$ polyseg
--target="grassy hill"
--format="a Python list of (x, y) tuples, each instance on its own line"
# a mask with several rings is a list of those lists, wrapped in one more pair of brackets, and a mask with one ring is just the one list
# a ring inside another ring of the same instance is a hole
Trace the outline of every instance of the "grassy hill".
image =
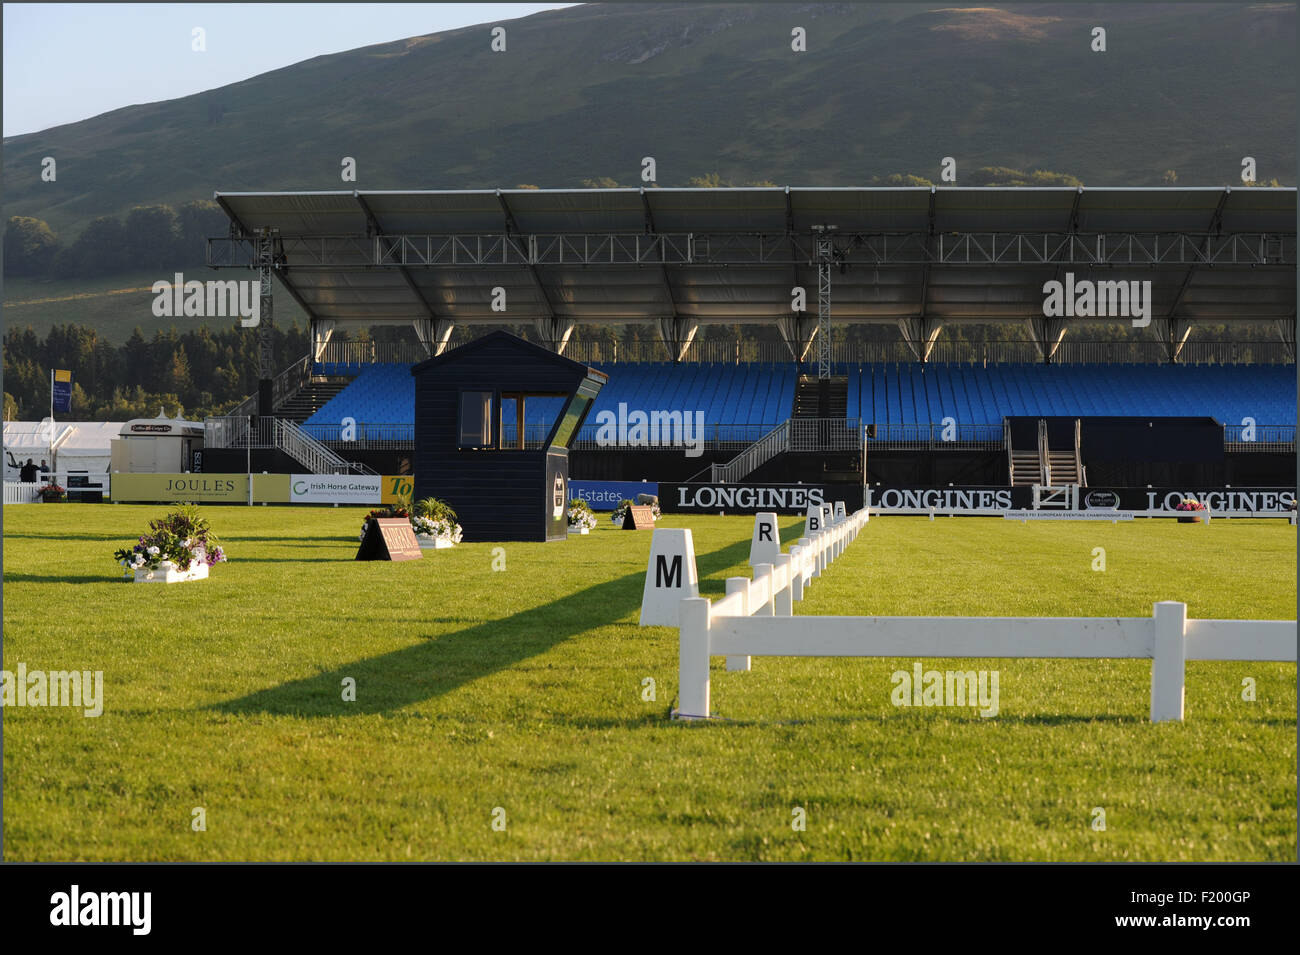
[[(140, 271), (98, 279), (70, 280), (65, 281), (22, 278), (5, 280), (3, 315), (5, 329), (31, 327), (42, 338), (53, 326), (71, 323), (94, 328), (101, 338), (114, 343), (124, 342), (138, 325), (149, 338), (156, 331), (175, 327), (182, 330), (195, 324), (193, 319), (154, 316), (152, 308), (155, 297), (151, 284), (161, 279), (170, 281), (170, 273)], [(280, 293), (277, 287), (274, 303), (276, 325), (287, 327), (295, 321), (301, 327), (307, 327), (307, 315), (289, 295)], [(186, 267), (184, 272), (186, 279), (201, 281), (252, 278), (254, 273), (223, 271)]]
[[(64, 233), (103, 213), (121, 213), (135, 205), (210, 197), (214, 189), (341, 189), (340, 160), (355, 157), (360, 188), (463, 188), (509, 186), (575, 187), (596, 176), (637, 183), (641, 156), (655, 156), (661, 185), (684, 185), (690, 177), (715, 172), (734, 182), (769, 180), (784, 184), (865, 184), (873, 176), (902, 171), (935, 178), (942, 156), (956, 156), (959, 174), (987, 165), (1068, 171), (1090, 184), (1158, 184), (1165, 169), (1176, 169), (1180, 185), (1236, 182), (1242, 155), (1257, 157), (1260, 177), (1294, 183), (1296, 135), (1295, 5), (1100, 5), (1028, 4), (997, 8), (941, 8), (915, 4), (721, 5), (593, 4), (507, 22), (507, 51), (492, 53), (488, 24), (325, 56), (194, 96), (136, 106), (4, 142), (5, 215), (36, 215)], [(51, 154), (59, 161), (58, 183), (40, 182), (40, 158)], [(791, 28), (806, 28), (808, 51), (791, 52)], [(1107, 28), (1107, 52), (1091, 52), (1091, 29)]]
[[(1294, 184), (1296, 161), (1295, 7), (1291, 4), (1109, 5), (1018, 4), (1003, 8), (953, 8), (915, 4), (671, 5), (589, 4), (506, 22), (507, 50), (494, 54), (488, 24), (316, 58), (195, 96), (137, 106), (4, 141), (5, 216), (28, 215), (49, 221), (67, 245), (95, 215), (123, 215), (135, 205), (207, 199), (214, 190), (351, 189), (339, 176), (343, 156), (357, 160), (358, 188), (580, 187), (589, 179), (639, 185), (641, 157), (654, 156), (661, 185), (686, 185), (691, 178), (715, 174), (725, 182), (860, 185), (899, 171), (937, 179), (942, 156), (956, 157), (959, 185), (981, 166), (1054, 170), (1096, 185), (1155, 185), (1172, 168), (1180, 185), (1220, 185), (1238, 182), (1241, 156), (1256, 157), (1259, 177)], [(10, 281), (4, 322), (43, 329), (64, 321), (86, 322), (119, 341), (138, 323), (148, 332), (173, 323), (150, 315), (147, 285), (161, 276), (131, 273), (99, 281)], [(43, 155), (58, 158), (58, 182), (38, 179)], [(288, 296), (279, 296), (280, 319), (303, 318)], [(807, 53), (791, 51), (791, 29), (807, 30)], [(1093, 27), (1107, 29), (1107, 52), (1090, 50)], [(202, 279), (198, 262), (184, 270)]]

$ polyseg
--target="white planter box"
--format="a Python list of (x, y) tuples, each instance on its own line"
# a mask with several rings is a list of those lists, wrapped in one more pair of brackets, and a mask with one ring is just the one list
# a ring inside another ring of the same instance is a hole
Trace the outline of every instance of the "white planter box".
[(586, 535), (590, 533), (590, 528), (586, 527), (581, 527), (571, 526), (567, 529), (569, 534), (579, 534)]
[(169, 561), (164, 561), (156, 571), (145, 568), (139, 569), (134, 572), (134, 583), (171, 583), (207, 579), (209, 575), (209, 567), (205, 562), (199, 561), (193, 562), (188, 571), (180, 571), (175, 564)]
[(444, 537), (439, 537), (435, 538), (424, 535), (417, 534), (416, 537), (421, 549), (445, 549), (455, 547), (454, 541)]

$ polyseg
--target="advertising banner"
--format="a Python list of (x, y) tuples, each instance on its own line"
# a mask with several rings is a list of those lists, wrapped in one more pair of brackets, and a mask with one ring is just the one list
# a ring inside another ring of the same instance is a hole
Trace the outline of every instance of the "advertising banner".
[(1080, 488), (1080, 506), (1087, 510), (1114, 508), (1139, 511), (1172, 512), (1183, 498), (1192, 498), (1205, 505), (1210, 511), (1239, 512), (1274, 512), (1289, 510), (1296, 502), (1296, 490), (1292, 488), (1269, 487), (1211, 488), (1189, 486), (1185, 488)]
[(248, 476), (243, 474), (126, 473), (121, 472), (112, 474), (111, 489), (111, 500), (122, 502), (138, 501), (145, 502), (217, 502), (246, 503), (248, 498)]
[[(1213, 512), (1276, 512), (1291, 509), (1296, 499), (1295, 489), (1274, 487), (1226, 488), (1118, 487), (1080, 487), (1079, 492), (1079, 511), (1099, 512), (1128, 511), (1162, 513), (1173, 512), (1183, 498), (1192, 498), (1204, 504)], [(954, 487), (891, 487), (871, 486), (869, 490), (869, 506), (887, 511), (926, 513), (933, 507), (936, 512), (963, 511), (1027, 511), (1033, 507), (1032, 487), (982, 486)], [(1048, 507), (1044, 511), (1060, 510)]]
[(657, 483), (647, 482), (629, 482), (576, 480), (571, 478), (569, 482), (569, 495), (571, 499), (575, 498), (583, 500), (595, 511), (612, 511), (616, 509), (620, 501), (626, 499), (635, 502), (638, 494), (658, 495), (660, 487)]
[(72, 373), (68, 370), (54, 370), (52, 377), (52, 412), (66, 414), (71, 412), (72, 382)]
[(661, 510), (665, 513), (716, 513), (720, 511), (749, 514), (766, 511), (788, 514), (804, 514), (809, 506), (843, 500), (849, 513), (862, 508), (864, 487), (856, 484), (779, 484), (749, 485), (696, 483), (662, 483), (658, 485)]
[(961, 487), (889, 487), (871, 486), (869, 490), (869, 506), (889, 510), (903, 510), (926, 514), (932, 506), (938, 512), (953, 510), (980, 510), (999, 511), (1032, 508), (1032, 487), (997, 487), (983, 486)]
[(289, 483), (289, 503), (317, 503), (378, 505), (381, 500), (381, 477), (377, 475), (346, 475), (292, 474)]
[(387, 475), (382, 477), (378, 503), (387, 504), (394, 504), (401, 498), (408, 498), (412, 496), (414, 485), (414, 475)]

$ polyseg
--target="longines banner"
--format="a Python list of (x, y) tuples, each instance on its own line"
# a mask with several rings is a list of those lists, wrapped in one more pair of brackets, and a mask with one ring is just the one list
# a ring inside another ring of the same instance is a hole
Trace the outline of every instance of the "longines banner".
[(1189, 486), (1184, 488), (1081, 488), (1079, 505), (1085, 510), (1108, 509), (1165, 512), (1174, 511), (1181, 499), (1192, 498), (1204, 504), (1211, 511), (1247, 512), (1252, 511), (1274, 512), (1288, 510), (1296, 503), (1295, 488), (1209, 488)]
[(871, 507), (891, 510), (900, 509), (926, 513), (932, 506), (936, 511), (955, 510), (979, 510), (1000, 511), (1032, 507), (1032, 487), (889, 487), (871, 486), (869, 501)]
[[(1183, 498), (1193, 498), (1205, 504), (1212, 511), (1248, 512), (1252, 511), (1275, 512), (1290, 509), (1296, 500), (1295, 490), (1286, 488), (1207, 488), (1191, 486), (1184, 488), (1143, 488), (1085, 487), (1080, 489), (1079, 506), (1081, 510), (1099, 511), (1114, 510), (1163, 513), (1174, 511)], [(869, 490), (870, 507), (924, 513), (932, 507), (938, 512), (972, 510), (1002, 511), (1030, 509), (1033, 505), (1032, 487), (888, 487), (872, 486)]]
[(791, 514), (805, 514), (808, 505), (843, 501), (849, 513), (861, 508), (863, 500), (863, 487), (855, 484), (777, 484), (751, 485), (684, 483), (660, 483), (657, 487), (661, 510), (666, 513), (716, 513), (721, 510), (736, 513), (755, 513), (763, 511)]

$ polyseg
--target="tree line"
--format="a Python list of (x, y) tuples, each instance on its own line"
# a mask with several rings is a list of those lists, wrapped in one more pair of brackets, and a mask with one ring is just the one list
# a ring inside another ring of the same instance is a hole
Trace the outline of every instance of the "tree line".
[(5, 276), (60, 279), (97, 278), (129, 271), (177, 269), (202, 265), (205, 260), (205, 239), (227, 233), (230, 223), (215, 202), (204, 200), (189, 201), (176, 209), (166, 205), (139, 206), (129, 211), (123, 220), (110, 214), (93, 219), (73, 240), (66, 242), (45, 220), (27, 216), (9, 217), (5, 233), (3, 266)]
[[(38, 420), (50, 414), (50, 369), (67, 369), (73, 372), (72, 409), (68, 420), (120, 420), (157, 415), (161, 406), (169, 417), (185, 416), (197, 418), (224, 413), (256, 390), (258, 371), (258, 340), (256, 332), (238, 326), (214, 331), (205, 326), (179, 333), (174, 327), (146, 339), (138, 326), (126, 342), (116, 346), (85, 325), (55, 325), (42, 340), (30, 327), (9, 329), (4, 338), (4, 419)], [(282, 368), (308, 352), (307, 332), (295, 323), (285, 328), (273, 327), (276, 368)]]

